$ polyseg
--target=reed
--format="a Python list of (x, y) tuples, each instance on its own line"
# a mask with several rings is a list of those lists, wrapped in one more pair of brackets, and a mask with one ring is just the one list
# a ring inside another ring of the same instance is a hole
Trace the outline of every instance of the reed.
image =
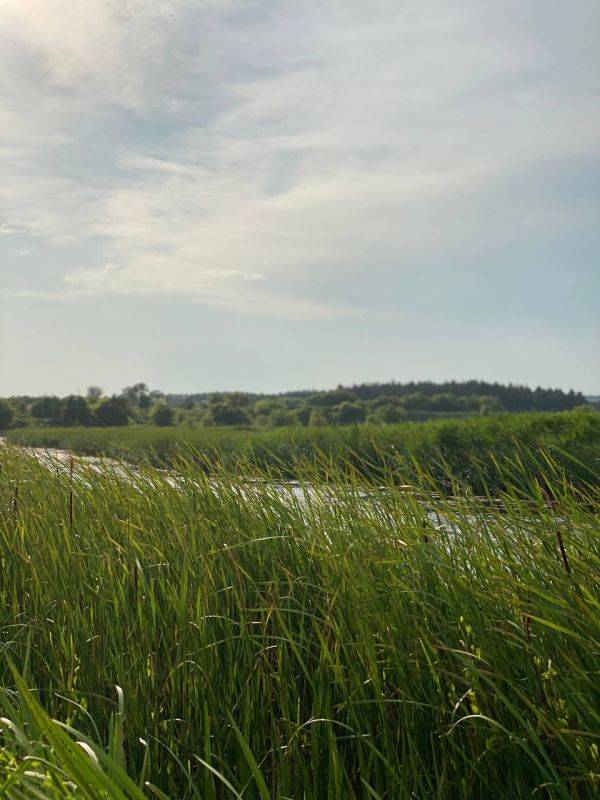
[(180, 454), (170, 472), (146, 466), (72, 464), (37, 459), (12, 447), (0, 449), (0, 704), (0, 797), (45, 797), (292, 798), (299, 800), (351, 798), (593, 798), (599, 789), (600, 493), (597, 475), (573, 485), (563, 464), (540, 452), (500, 464), (502, 492), (482, 484), (480, 496), (452, 473), (433, 475), (414, 464), (403, 474), (397, 462), (378, 470), (376, 482), (351, 459), (296, 462), (297, 487), (278, 483), (278, 468), (242, 461), (199, 469), (199, 455)]
[(391, 467), (418, 482), (423, 469), (443, 481), (450, 473), (453, 479), (470, 485), (477, 492), (500, 490), (503, 470), (496, 467), (498, 463), (513, 463), (517, 457), (527, 464), (527, 475), (543, 481), (547, 466), (537, 455), (541, 449), (552, 453), (552, 458), (568, 468), (571, 482), (588, 480), (596, 470), (600, 459), (600, 414), (588, 410), (556, 413), (504, 414), (487, 417), (389, 425), (367, 425), (309, 428), (298, 427), (273, 429), (191, 428), (184, 426), (165, 428), (137, 426), (110, 428), (27, 428), (8, 431), (5, 436), (13, 443), (36, 447), (59, 448), (84, 455), (105, 455), (133, 460), (148, 460), (157, 466), (170, 466), (179, 458), (181, 451), (192, 447), (199, 463), (210, 472), (214, 462), (236, 469), (238, 462), (251, 463), (262, 469), (276, 469), (283, 477), (296, 478), (297, 466), (311, 460), (314, 470), (332, 462), (345, 467), (350, 463), (356, 472), (373, 481), (389, 473)]

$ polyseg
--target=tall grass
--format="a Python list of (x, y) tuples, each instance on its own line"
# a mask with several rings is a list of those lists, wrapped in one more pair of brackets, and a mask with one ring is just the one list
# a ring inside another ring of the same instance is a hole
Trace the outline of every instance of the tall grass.
[[(305, 428), (299, 427), (268, 430), (249, 430), (229, 428), (163, 428), (134, 426), (126, 428), (32, 428), (9, 431), (7, 437), (11, 442), (40, 447), (57, 447), (83, 454), (149, 459), (156, 465), (172, 465), (183, 447), (191, 444), (204, 466), (215, 460), (233, 467), (240, 461), (253, 463), (262, 468), (277, 469), (284, 477), (295, 477), (297, 465), (311, 458), (317, 467), (323, 464), (323, 458), (346, 465), (349, 461), (357, 472), (374, 479), (387, 471), (390, 463), (404, 462), (403, 473), (414, 463), (443, 479), (449, 470), (455, 478), (471, 484), (477, 491), (500, 486), (496, 461), (513, 461), (518, 451), (553, 450), (554, 458), (562, 459), (565, 453), (576, 457), (577, 463), (569, 461), (571, 480), (588, 480), (590, 467), (594, 471), (600, 462), (600, 414), (587, 411), (556, 413), (509, 414), (460, 420), (448, 420), (424, 423), (403, 423), (385, 426), (364, 425), (341, 427)], [(412, 471), (412, 480), (418, 480), (418, 469)], [(536, 462), (530, 459), (532, 471)]]
[(4, 687), (0, 797), (136, 797), (134, 793), (171, 798), (295, 798), (593, 798), (599, 788), (600, 672), (600, 493), (596, 476), (574, 488), (560, 465), (541, 453), (534, 474), (525, 459), (501, 466), (503, 495), (480, 499), (451, 474), (452, 498), (429, 474), (412, 472), (412, 486), (399, 488), (397, 474), (378, 473), (376, 489), (350, 465), (329, 467), (330, 484), (319, 482), (313, 466), (295, 466), (301, 488), (279, 486), (253, 466), (238, 464), (235, 471), (213, 464), (210, 478), (193, 459), (180, 459), (175, 472), (50, 463), (6, 447), (0, 451), (0, 686)]

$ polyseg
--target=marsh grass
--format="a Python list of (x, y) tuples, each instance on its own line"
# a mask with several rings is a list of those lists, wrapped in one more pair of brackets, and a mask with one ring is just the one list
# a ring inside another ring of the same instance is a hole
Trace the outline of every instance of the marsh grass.
[(309, 428), (298, 427), (261, 430), (226, 428), (191, 428), (184, 426), (169, 428), (135, 426), (115, 428), (30, 428), (7, 431), (6, 436), (12, 443), (45, 448), (58, 448), (86, 455), (105, 455), (133, 460), (147, 460), (158, 466), (172, 466), (182, 451), (193, 447), (197, 462), (210, 472), (215, 462), (237, 470), (239, 464), (253, 464), (261, 470), (276, 470), (282, 478), (296, 478), (299, 466), (311, 462), (312, 470), (322, 474), (324, 465), (337, 464), (373, 481), (386, 479), (398, 469), (412, 482), (421, 482), (423, 470), (443, 482), (450, 475), (462, 484), (468, 483), (476, 492), (495, 491), (501, 488), (500, 480), (505, 470), (497, 470), (496, 462), (511, 464), (519, 457), (527, 463), (527, 477), (543, 479), (547, 469), (534, 454), (541, 450), (553, 453), (553, 459), (569, 465), (571, 482), (589, 479), (590, 469), (595, 472), (600, 462), (600, 414), (589, 411), (556, 413), (505, 414), (485, 417), (377, 426), (368, 425)]
[[(170, 473), (147, 466), (95, 466), (38, 459), (7, 447), (0, 452), (0, 685), (4, 687), (3, 759), (0, 763), (0, 797), (136, 797), (134, 793), (171, 798), (466, 798), (590, 798), (596, 796), (600, 771), (600, 556), (598, 480), (590, 471), (574, 486), (563, 464), (541, 451), (498, 464), (503, 492), (483, 486), (479, 497), (452, 473), (430, 475), (414, 464), (402, 475), (397, 462), (379, 470), (371, 483), (353, 459), (297, 462), (295, 488), (278, 483), (282, 471), (275, 461), (262, 470), (248, 462), (198, 469), (199, 454), (180, 452)], [(53, 781), (53, 789), (33, 795), (35, 780)], [(24, 776), (32, 756), (42, 779)]]

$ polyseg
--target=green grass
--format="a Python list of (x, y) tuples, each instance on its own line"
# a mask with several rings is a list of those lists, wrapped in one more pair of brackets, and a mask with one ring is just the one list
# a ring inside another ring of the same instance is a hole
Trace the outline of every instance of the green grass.
[(19, 800), (41, 798), (48, 800), (104, 797), (113, 800), (142, 800), (148, 796), (143, 789), (160, 798), (160, 792), (145, 777), (144, 767), (137, 785), (127, 774), (123, 766), (122, 747), (122, 712), (115, 714), (110, 732), (111, 742), (107, 752), (91, 739), (71, 726), (52, 720), (26, 685), (16, 669), (11, 665), (16, 690), (0, 694), (0, 708), (6, 715), (0, 719), (0, 728), (3, 744), (0, 754), (0, 789), (5, 800)]
[(216, 460), (234, 467), (238, 461), (251, 462), (262, 468), (277, 469), (283, 477), (297, 477), (297, 463), (312, 459), (322, 466), (324, 459), (339, 464), (352, 464), (358, 472), (374, 479), (391, 465), (403, 461), (403, 473), (412, 461), (441, 477), (450, 471), (455, 478), (470, 483), (476, 491), (500, 486), (496, 462), (514, 459), (516, 451), (534, 452), (542, 448), (553, 451), (556, 458), (563, 458), (563, 452), (577, 458), (578, 466), (572, 460), (569, 467), (572, 480), (585, 480), (600, 462), (600, 414), (583, 411), (573, 412), (518, 414), (421, 423), (401, 423), (396, 425), (311, 428), (298, 427), (269, 430), (246, 430), (230, 428), (172, 428), (140, 427), (116, 428), (28, 428), (9, 431), (6, 438), (11, 442), (40, 447), (57, 447), (83, 454), (149, 459), (156, 465), (171, 465), (178, 457), (182, 448), (193, 448), (197, 458), (205, 467)]
[(265, 798), (304, 800), (350, 798), (591, 798), (597, 796), (599, 776), (600, 686), (600, 493), (596, 476), (574, 488), (561, 466), (542, 452), (534, 475), (525, 460), (504, 465), (502, 502), (484, 502), (456, 483), (449, 499), (429, 474), (419, 474), (411, 490), (397, 488), (398, 474), (377, 475), (387, 488), (371, 488), (349, 468), (331, 479), (338, 488), (319, 483), (312, 464), (295, 471), (312, 489), (300, 497), (275, 485), (253, 465), (212, 468), (211, 479), (192, 461), (177, 462), (177, 476), (150, 468), (96, 471), (86, 464), (42, 463), (14, 448), (0, 451), (0, 715), (11, 722), (0, 722), (0, 797), (78, 797)]

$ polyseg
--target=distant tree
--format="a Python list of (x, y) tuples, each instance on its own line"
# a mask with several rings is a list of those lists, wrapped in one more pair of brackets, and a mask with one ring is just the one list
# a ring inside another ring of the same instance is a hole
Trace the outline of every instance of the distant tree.
[(153, 406), (150, 417), (156, 426), (165, 427), (173, 425), (175, 413), (173, 408), (164, 400), (160, 400)]
[(0, 399), (0, 430), (7, 429), (11, 425), (14, 416), (14, 412), (11, 406), (4, 399)]
[(419, 392), (414, 392), (416, 393), (407, 394), (402, 398), (404, 404), (407, 409), (414, 410), (422, 410), (428, 407), (427, 398), (423, 393)]
[(402, 399), (398, 397), (383, 394), (369, 401), (369, 409), (375, 410), (384, 405), (389, 407), (390, 405), (399, 407), (401, 410), (405, 408)]
[(228, 392), (224, 393), (213, 393), (210, 397), (210, 405), (221, 403), (226, 403), (233, 407), (244, 408), (250, 404), (250, 397), (247, 393), (239, 392)]
[(92, 413), (89, 405), (87, 401), (84, 397), (77, 395), (70, 395), (64, 399), (62, 406), (61, 417), (62, 424), (67, 426), (78, 425), (90, 425), (92, 421)]
[(87, 390), (86, 396), (89, 401), (94, 403), (98, 401), (102, 397), (103, 393), (103, 389), (98, 386), (89, 386)]
[(357, 396), (349, 391), (340, 388), (336, 390), (318, 393), (312, 395), (307, 398), (306, 402), (313, 407), (330, 408), (340, 404), (345, 401), (352, 402), (357, 400)]
[(406, 411), (402, 405), (398, 403), (385, 403), (377, 407), (375, 411), (371, 412), (368, 417), (368, 421), (377, 424), (392, 424), (400, 421), (406, 413)]
[(504, 411), (504, 408), (500, 400), (497, 397), (483, 396), (479, 399), (479, 411), (481, 415), (488, 415)]
[(39, 420), (60, 420), (63, 408), (63, 402), (60, 398), (53, 396), (43, 396), (34, 401), (30, 408), (30, 412), (33, 418)]
[(12, 397), (9, 404), (15, 413), (21, 412), (27, 412), (28, 408), (35, 398), (25, 396), (23, 397)]
[(296, 417), (297, 422), (301, 425), (305, 426), (309, 425), (312, 410), (310, 406), (303, 404), (298, 407), (294, 412)]
[[(138, 400), (138, 407), (143, 410), (146, 410), (151, 407), (152, 403), (152, 399), (149, 394), (141, 394)], [(156, 402), (161, 402), (160, 400)], [(161, 401), (164, 402), (166, 401)]]
[(95, 410), (95, 416), (97, 424), (101, 426), (124, 426), (128, 424), (129, 418), (129, 410), (126, 398), (113, 396), (114, 397), (102, 399)]
[(140, 400), (149, 395), (149, 391), (148, 387), (145, 383), (141, 382), (121, 389), (121, 398), (124, 399), (129, 406), (136, 407), (140, 406)]
[(464, 405), (462, 397), (454, 395), (450, 393), (439, 393), (432, 395), (429, 399), (428, 405), (433, 411), (446, 412), (459, 411), (463, 409)]
[(224, 426), (247, 425), (251, 424), (251, 418), (247, 411), (242, 407), (234, 405), (227, 400), (221, 400), (223, 401), (211, 402), (202, 423), (208, 426)]
[[(425, 401), (435, 395), (440, 394), (474, 398), (485, 396), (496, 397), (502, 404), (505, 410), (511, 412), (538, 410), (565, 410), (585, 404), (585, 398), (581, 393), (571, 390), (567, 393), (557, 389), (545, 389), (539, 386), (534, 390), (528, 387), (510, 384), (505, 385), (474, 380), (460, 382), (452, 381), (440, 383), (428, 381), (417, 383), (413, 382), (402, 384), (393, 382), (385, 383), (364, 384), (350, 387), (351, 391), (361, 399), (371, 401), (382, 395), (391, 395), (405, 398), (409, 395), (422, 395)], [(426, 409), (422, 399), (417, 400), (409, 400), (407, 408), (422, 410)]]
[(274, 408), (268, 416), (267, 420), (270, 427), (276, 427), (293, 426), (296, 418), (293, 411), (282, 407), (278, 408)]
[[(470, 396), (462, 396), (459, 398), (462, 405), (463, 411), (479, 411), (481, 403), (481, 398), (474, 395)], [(502, 410), (503, 408), (502, 404), (499, 398), (492, 398), (494, 403), (497, 404), (499, 409)]]
[(312, 427), (317, 427), (327, 425), (327, 418), (323, 412), (319, 409), (313, 409), (311, 412), (308, 425)]
[(251, 409), (255, 415), (266, 416), (270, 415), (274, 410), (285, 410), (284, 404), (276, 398), (267, 398), (256, 401)]
[(335, 415), (335, 419), (338, 423), (343, 425), (350, 424), (357, 424), (365, 421), (366, 415), (366, 408), (364, 404), (360, 402), (350, 402), (346, 401), (333, 408), (333, 412)]

